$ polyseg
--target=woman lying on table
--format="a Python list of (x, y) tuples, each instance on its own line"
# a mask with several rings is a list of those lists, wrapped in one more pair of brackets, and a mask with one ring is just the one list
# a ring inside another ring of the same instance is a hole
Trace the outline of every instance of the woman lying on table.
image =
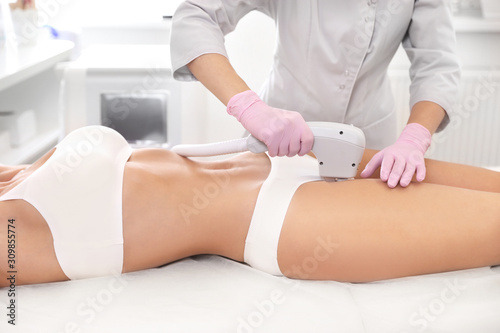
[[(15, 269), (18, 285), (86, 278), (152, 268), (197, 254), (215, 254), (248, 264), (271, 274), (304, 279), (362, 282), (494, 265), (500, 265), (500, 173), (479, 168), (427, 160), (427, 177), (423, 183), (413, 183), (408, 187), (391, 189), (379, 179), (358, 179), (336, 183), (320, 181), (316, 159), (310, 156), (269, 158), (267, 154), (244, 153), (222, 161), (194, 161), (163, 149), (132, 149), (118, 132), (104, 127), (92, 126), (76, 130), (36, 162), (28, 166), (0, 166), (0, 286), (7, 286), (8, 271)], [(361, 169), (375, 152), (366, 150)]]

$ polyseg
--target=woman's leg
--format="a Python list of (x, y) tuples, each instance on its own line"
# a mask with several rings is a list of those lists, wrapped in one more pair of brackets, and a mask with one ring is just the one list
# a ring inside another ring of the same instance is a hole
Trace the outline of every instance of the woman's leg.
[[(483, 191), (497, 192), (500, 193), (500, 173), (482, 168), (434, 160), (426, 159), (426, 177), (424, 183), (438, 184)], [(358, 178), (360, 173), (371, 158), (377, 151), (366, 149), (358, 170)], [(380, 178), (379, 174), (380, 168), (370, 178)], [(413, 183), (417, 183), (414, 176)]]
[(425, 183), (412, 185), (406, 188), (389, 189), (387, 185), (378, 180), (371, 179), (331, 183), (316, 182), (301, 185), (292, 200), (281, 233), (278, 252), (278, 260), (282, 272), (289, 277), (304, 279), (319, 279), (360, 282), (463, 269), (500, 264), (500, 194)]

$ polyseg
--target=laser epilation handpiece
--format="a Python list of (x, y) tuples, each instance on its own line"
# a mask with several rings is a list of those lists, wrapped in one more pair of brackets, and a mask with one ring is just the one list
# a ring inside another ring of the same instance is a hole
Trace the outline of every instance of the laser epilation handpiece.
[[(307, 122), (314, 136), (314, 140), (312, 151), (318, 160), (320, 176), (327, 181), (332, 181), (343, 180), (355, 177), (360, 162), (365, 148), (365, 137), (363, 132), (355, 126), (332, 122)], [(228, 141), (205, 144), (185, 144), (174, 146), (172, 150), (180, 155), (188, 157), (196, 157), (211, 156), (227, 154), (248, 151), (255, 153), (262, 153), (268, 150), (266, 145), (251, 135), (247, 137)]]

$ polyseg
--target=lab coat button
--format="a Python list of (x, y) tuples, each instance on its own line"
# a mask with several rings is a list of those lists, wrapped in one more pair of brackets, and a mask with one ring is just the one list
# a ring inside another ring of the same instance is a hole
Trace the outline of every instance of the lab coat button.
[(340, 90), (344, 90), (345, 89), (345, 85), (343, 84), (342, 84), (339, 86)]

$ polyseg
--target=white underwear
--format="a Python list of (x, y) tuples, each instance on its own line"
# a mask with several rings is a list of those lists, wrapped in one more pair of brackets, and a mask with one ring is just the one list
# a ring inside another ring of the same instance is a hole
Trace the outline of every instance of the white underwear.
[(270, 158), (271, 164), (271, 170), (268, 177), (263, 184), (260, 190), (246, 239), (244, 253), (244, 261), (251, 266), (255, 268), (274, 275), (283, 275), (279, 267), (277, 258), (278, 244), (282, 227), (287, 210), (293, 196), (298, 187), (304, 183), (323, 180), (319, 175), (318, 161), (312, 157), (307, 155), (302, 157), (298, 156), (291, 157), (276, 157)]
[(65, 275), (70, 279), (88, 278), (121, 273), (123, 264), (122, 197), (123, 176), (125, 164), (131, 154), (132, 150), (126, 141), (117, 131), (101, 126), (91, 126), (78, 129), (72, 132), (57, 145), (56, 149), (46, 162), (18, 185), (1, 197), (0, 201), (22, 199), (34, 206), (44, 218), (52, 234), (56, 257)]

